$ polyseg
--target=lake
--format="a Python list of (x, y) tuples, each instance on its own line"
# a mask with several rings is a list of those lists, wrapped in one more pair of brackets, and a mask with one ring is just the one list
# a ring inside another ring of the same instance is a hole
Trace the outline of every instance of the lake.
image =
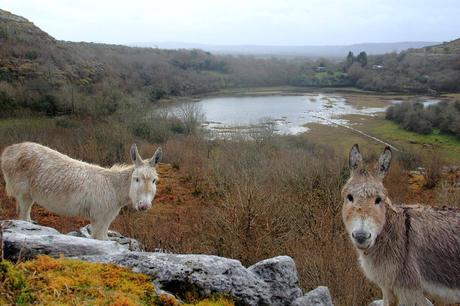
[[(223, 135), (240, 131), (244, 132), (256, 130), (269, 125), (276, 133), (285, 135), (302, 133), (307, 131), (306, 123), (335, 124), (348, 124), (348, 121), (340, 117), (350, 114), (367, 115), (371, 116), (385, 111), (387, 107), (357, 107), (349, 103), (344, 96), (332, 94), (312, 94), (308, 95), (285, 95), (207, 98), (197, 102), (187, 102), (196, 104), (204, 114), (206, 119), (204, 127), (214, 133)], [(389, 100), (388, 105), (393, 104)]]

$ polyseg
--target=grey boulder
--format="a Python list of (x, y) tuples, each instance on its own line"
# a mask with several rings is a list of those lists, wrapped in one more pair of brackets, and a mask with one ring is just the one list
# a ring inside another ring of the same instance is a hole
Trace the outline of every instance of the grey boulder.
[(34, 258), (38, 255), (49, 255), (55, 257), (62, 255), (68, 257), (72, 257), (86, 255), (104, 255), (125, 253), (129, 251), (127, 247), (119, 244), (113, 241), (105, 241), (76, 237), (61, 234), (56, 230), (52, 228), (33, 224), (29, 222), (17, 220), (6, 220), (1, 222), (3, 229), (3, 239), (4, 257), (12, 261), (17, 261), (19, 258), (26, 259)]
[(333, 305), (330, 293), (328, 288), (323, 286), (320, 286), (301, 297), (296, 299), (291, 305), (294, 306), (333, 306)]
[[(109, 256), (85, 256), (81, 259), (97, 262), (111, 263), (131, 268), (134, 272), (140, 272), (155, 277), (156, 282), (165, 290), (181, 297), (181, 293), (192, 290), (202, 296), (208, 296), (214, 293), (218, 293), (231, 296), (245, 305), (290, 305), (292, 301), (302, 295), (298, 283), (297, 272), (293, 260), (285, 255), (266, 260), (247, 269), (237, 260), (208, 255), (184, 255), (160, 253), (130, 252), (132, 253)], [(267, 268), (266, 272), (263, 267)]]
[(298, 277), (295, 263), (291, 257), (287, 256), (279, 256), (273, 258), (267, 259), (259, 262), (248, 268), (248, 271), (254, 274), (265, 282), (268, 286), (271, 293), (271, 303), (282, 305), (286, 299), (293, 300), (302, 295), (302, 291), (298, 286)]

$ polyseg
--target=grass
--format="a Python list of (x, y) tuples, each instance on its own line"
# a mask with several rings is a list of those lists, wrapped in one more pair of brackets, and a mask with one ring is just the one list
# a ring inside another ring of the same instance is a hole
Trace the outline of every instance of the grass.
[(360, 108), (375, 107), (384, 107), (389, 105), (389, 100), (392, 99), (396, 99), (395, 97), (391, 96), (380, 95), (364, 94), (346, 94), (345, 96), (348, 102), (349, 103), (356, 107)]
[(442, 156), (448, 161), (456, 163), (460, 162), (460, 141), (456, 136), (445, 134), (441, 134), (439, 130), (434, 130), (434, 132), (428, 135), (424, 135), (405, 130), (397, 125), (397, 124), (381, 117), (369, 119), (363, 126), (363, 130), (368, 132), (374, 136), (384, 139), (396, 146), (410, 147), (416, 150), (423, 150), (426, 145), (435, 147), (439, 150)]
[[(436, 147), (442, 156), (447, 161), (454, 163), (460, 162), (460, 139), (452, 135), (443, 134), (438, 130), (434, 130), (432, 134), (424, 135), (405, 130), (392, 121), (384, 119), (384, 114), (376, 116), (348, 115), (343, 117), (351, 122), (354, 127), (373, 136), (383, 140), (397, 147), (410, 148), (416, 150), (422, 150), (431, 147)], [(365, 143), (370, 146), (381, 145), (354, 132), (341, 128), (313, 126), (311, 139), (318, 141), (324, 139), (328, 139), (328, 143), (342, 150), (344, 146), (349, 145), (352, 139), (358, 143)], [(346, 94), (347, 100), (352, 104), (359, 107), (380, 107), (388, 105), (388, 99), (406, 99), (415, 97), (410, 95), (383, 95), (361, 94)], [(448, 94), (443, 97), (453, 99), (460, 97), (460, 94)], [(327, 135), (332, 132), (331, 128), (334, 128), (332, 136)]]
[(366, 151), (370, 150), (381, 151), (383, 145), (362, 136), (357, 133), (345, 128), (333, 125), (326, 125), (314, 123), (305, 125), (312, 130), (301, 136), (307, 141), (317, 144), (322, 144), (327, 143), (337, 153), (345, 157), (346, 157), (352, 145), (357, 143), (366, 148)]
[[(91, 263), (78, 260), (60, 258), (56, 259), (46, 256), (40, 256), (35, 259), (14, 265), (6, 260), (0, 261), (0, 304), (5, 305), (109, 305), (125, 306), (132, 305), (167, 305), (174, 306), (180, 304), (175, 298), (164, 296), (155, 296), (154, 287), (149, 277), (145, 275), (132, 272), (128, 269), (108, 264)], [(230, 300), (218, 296), (207, 299), (193, 302), (185, 305), (208, 306), (230, 306), (235, 304)]]
[(46, 127), (50, 126), (50, 127), (54, 126), (55, 119), (47, 117), (30, 117), (28, 118), (21, 118), (1, 119), (0, 122), (0, 128), (15, 128), (25, 126), (34, 126), (43, 128)]
[[(378, 138), (393, 145), (398, 148), (411, 149), (417, 151), (423, 151), (435, 147), (446, 161), (452, 163), (460, 163), (460, 140), (453, 135), (441, 134), (439, 130), (434, 130), (433, 134), (424, 135), (409, 131), (400, 127), (394, 122), (384, 119), (383, 115), (374, 116), (356, 115), (346, 115), (341, 118), (349, 120), (353, 127), (370, 135)], [(348, 129), (332, 125), (325, 125), (313, 123), (305, 125), (311, 130), (303, 136), (308, 141), (318, 144), (328, 143), (336, 152), (341, 152), (345, 157), (353, 144), (357, 143), (365, 147), (367, 151), (371, 151), (380, 152), (384, 145)]]

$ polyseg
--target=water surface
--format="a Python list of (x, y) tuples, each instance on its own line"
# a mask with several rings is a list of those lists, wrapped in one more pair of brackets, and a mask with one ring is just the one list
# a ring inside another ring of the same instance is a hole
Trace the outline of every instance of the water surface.
[[(207, 98), (197, 102), (189, 102), (197, 105), (205, 115), (206, 120), (205, 127), (214, 133), (221, 134), (232, 133), (236, 131), (250, 131), (269, 125), (277, 134), (296, 134), (308, 131), (305, 125), (309, 123), (332, 124), (336, 123), (343, 124), (350, 123), (341, 117), (345, 114), (371, 115), (386, 111), (386, 107), (357, 107), (349, 103), (344, 96), (332, 94), (311, 94), (309, 95), (283, 95), (236, 97), (225, 97)], [(388, 105), (393, 103), (389, 100)]]

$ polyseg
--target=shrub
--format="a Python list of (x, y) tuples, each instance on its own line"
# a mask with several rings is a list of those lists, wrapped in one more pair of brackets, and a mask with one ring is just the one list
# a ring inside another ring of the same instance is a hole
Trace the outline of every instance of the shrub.
[(177, 116), (181, 122), (184, 128), (186, 134), (193, 135), (197, 134), (200, 126), (203, 122), (205, 120), (205, 116), (199, 104), (190, 102), (188, 103), (184, 103), (180, 105), (177, 111)]
[(35, 111), (42, 113), (48, 116), (56, 116), (58, 112), (58, 106), (57, 101), (55, 97), (51, 95), (46, 95), (34, 101), (30, 104), (30, 108)]
[(386, 119), (391, 120), (397, 123), (404, 129), (421, 134), (429, 134), (433, 132), (433, 128), (438, 128), (443, 133), (452, 134), (460, 138), (460, 101), (451, 102), (443, 101), (436, 105), (432, 105), (426, 108), (420, 103), (405, 102), (389, 107), (386, 112)]
[(3, 117), (10, 116), (18, 106), (17, 102), (10, 96), (5, 92), (4, 91), (0, 91), (0, 117)]

